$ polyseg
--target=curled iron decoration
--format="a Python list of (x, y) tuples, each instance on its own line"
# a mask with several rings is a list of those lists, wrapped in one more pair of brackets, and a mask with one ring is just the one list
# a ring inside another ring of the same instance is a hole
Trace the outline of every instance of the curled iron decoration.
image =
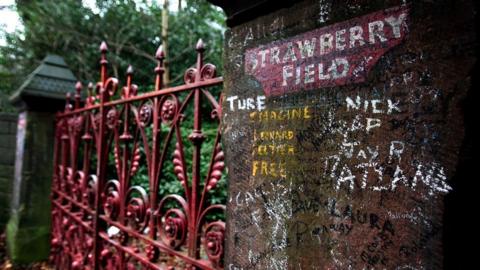
[(142, 187), (138, 186), (132, 186), (128, 191), (125, 198), (126, 212), (125, 214), (126, 218), (126, 224), (130, 227), (139, 232), (143, 232), (148, 225), (150, 213), (149, 212), (149, 206), (148, 195)]
[(116, 78), (110, 77), (112, 78), (108, 78), (103, 85), (103, 88), (101, 88), (101, 93), (104, 92), (103, 94), (106, 95), (104, 99), (108, 100), (116, 94), (118, 87), (118, 81)]
[(217, 119), (219, 122), (220, 125), (221, 123), (222, 107), (218, 104), (222, 104), (223, 102), (223, 94), (220, 94), (219, 100), (217, 103), (217, 100), (212, 95), (210, 92), (203, 90), (201, 91), (210, 103), (213, 108), (210, 114), (210, 115), (212, 119)]
[(222, 221), (217, 221), (208, 224), (205, 229), (203, 233), (204, 237), (203, 243), (205, 251), (209, 259), (209, 260), (213, 262), (215, 266), (219, 267), (223, 267), (224, 244), (225, 232), (225, 223)]
[(98, 180), (97, 176), (92, 174), (92, 175), (89, 176), (86, 185), (86, 191), (83, 195), (85, 200), (86, 206), (87, 204), (90, 208), (94, 209), (95, 200), (97, 189), (98, 184)]
[(152, 121), (153, 109), (151, 102), (147, 102), (140, 107), (139, 114), (138, 118), (139, 116), (140, 127), (142, 127), (142, 128), (147, 126), (150, 125), (151, 121)]
[(136, 96), (138, 91), (138, 86), (136, 84), (132, 84), (130, 87), (126, 86), (125, 85), (122, 89), (122, 93), (121, 98), (123, 99), (127, 99), (131, 97)]
[(178, 114), (178, 107), (179, 109), (178, 102), (179, 104), (177, 97), (173, 95), (169, 95), (169, 96), (162, 99), (160, 105), (161, 103), (160, 109), (161, 107), (160, 113), (160, 117), (162, 121), (162, 123), (167, 124), (171, 124), (177, 116)]
[(100, 113), (92, 113), (91, 117), (92, 119), (92, 123), (93, 129), (95, 132), (96, 138), (98, 138), (98, 134), (101, 120), (101, 116)]
[(104, 204), (103, 205), (104, 214), (112, 220), (116, 220), (118, 216), (120, 209), (120, 205), (121, 201), (120, 196), (120, 183), (116, 180), (113, 179), (108, 181), (105, 185), (104, 193), (103, 194), (103, 200)]
[(203, 66), (200, 73), (202, 79), (211, 79), (215, 77), (216, 75), (216, 69), (215, 65), (211, 64), (208, 63)]
[(190, 84), (195, 82), (197, 71), (197, 69), (195, 68), (191, 68), (187, 69), (184, 75), (184, 81), (186, 84)]
[(170, 209), (165, 212), (163, 226), (160, 227), (161, 235), (165, 236), (162, 240), (171, 247), (175, 249), (179, 248), (184, 242), (186, 238), (187, 232), (187, 220), (185, 215), (182, 210), (176, 209)]
[(77, 115), (79, 116), (74, 116), (68, 119), (67, 121), (70, 132), (72, 134), (72, 138), (76, 138), (81, 132), (82, 131), (84, 118), (82, 115)]
[(212, 119), (218, 119), (220, 121), (221, 119), (220, 118), (222, 113), (221, 108), (222, 107), (217, 107), (219, 108), (216, 108), (211, 111), (211, 115), (210, 115)]
[(119, 123), (119, 113), (116, 109), (115, 107), (114, 107), (110, 109), (107, 114), (107, 121), (106, 123), (108, 128), (113, 129), (117, 127)]
[(224, 244), (225, 232), (225, 222), (219, 220), (208, 223), (206, 219), (208, 215), (214, 212), (219, 212), (224, 213), (226, 209), (225, 205), (216, 204), (208, 207), (201, 213), (197, 226), (197, 230), (201, 230), (202, 239), (203, 239), (202, 243), (204, 247), (206, 253), (209, 259), (215, 267), (223, 267)]
[[(158, 206), (157, 219), (157, 223), (159, 227), (160, 238), (165, 244), (173, 249), (177, 249), (184, 244), (187, 235), (188, 219), (185, 213), (188, 213), (188, 208), (187, 203), (181, 196), (177, 195), (166, 195), (160, 202)], [(180, 208), (167, 208), (167, 202), (172, 201), (178, 204), (182, 207)]]

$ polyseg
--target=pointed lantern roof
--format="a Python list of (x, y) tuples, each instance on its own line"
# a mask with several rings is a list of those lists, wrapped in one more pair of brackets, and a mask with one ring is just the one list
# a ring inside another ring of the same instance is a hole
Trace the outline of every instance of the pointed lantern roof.
[(65, 100), (65, 94), (68, 92), (72, 92), (75, 90), (76, 78), (66, 64), (62, 57), (50, 54), (45, 57), (37, 68), (29, 75), (25, 81), (10, 97), (10, 102), (15, 105), (27, 100), (35, 100), (37, 97), (41, 99)]

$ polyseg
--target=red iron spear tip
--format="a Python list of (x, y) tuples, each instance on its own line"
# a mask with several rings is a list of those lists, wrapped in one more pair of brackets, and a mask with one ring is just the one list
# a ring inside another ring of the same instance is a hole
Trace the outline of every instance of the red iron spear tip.
[(200, 52), (203, 52), (205, 50), (205, 46), (203, 40), (200, 38), (197, 43), (196, 46), (196, 50)]
[(160, 60), (164, 59), (165, 55), (164, 54), (163, 46), (161, 45), (160, 45), (157, 50), (155, 55), (156, 59)]
[(108, 49), (107, 45), (105, 41), (102, 41), (101, 45), (100, 46), (100, 50), (103, 54), (104, 53), (108, 51)]

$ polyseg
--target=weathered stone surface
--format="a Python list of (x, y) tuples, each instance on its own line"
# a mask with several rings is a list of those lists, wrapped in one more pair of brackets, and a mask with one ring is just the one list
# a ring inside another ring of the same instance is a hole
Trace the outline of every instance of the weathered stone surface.
[[(15, 154), (14, 149), (9, 148), (5, 147), (0, 147), (0, 153), (2, 153), (0, 156), (0, 164), (5, 164), (3, 165), (10, 164), (11, 164), (15, 157)], [(11, 137), (13, 136), (9, 136), (9, 137), (1, 142), (11, 144)]]
[(8, 220), (9, 216), (9, 210), (11, 195), (11, 185), (14, 173), (15, 149), (16, 126), (17, 122), (17, 115), (8, 113), (0, 113), (0, 230), (4, 231), (4, 226)]
[[(372, 13), (403, 5), (404, 1), (327, 1), (305, 1), (229, 29), (226, 34), (225, 86), (226, 90), (223, 106), (223, 126), (229, 182), (226, 268), (234, 269), (442, 269), (443, 265), (444, 200), (462, 184), (454, 181), (466, 181), (457, 177), (460, 157), (465, 148), (465, 119), (466, 101), (471, 92), (471, 72), (476, 59), (474, 48), (476, 43), (472, 1), (412, 1), (408, 6), (408, 18), (403, 28), (405, 39), (382, 55), (363, 81), (312, 89), (297, 89), (278, 95), (267, 96), (260, 80), (282, 79), (282, 66), (293, 64), (292, 77), (297, 76), (296, 67), (304, 64), (298, 44), (293, 44), (296, 61), (288, 56), (286, 62), (273, 60), (270, 55), (272, 47), (307, 32), (341, 22), (347, 22)], [(281, 68), (257, 77), (245, 65), (248, 50), (258, 52), (267, 47), (270, 51), (257, 57), (265, 57), (265, 68), (272, 64)], [(303, 83), (306, 76), (303, 69), (299, 75)], [(336, 51), (333, 56), (342, 57), (344, 52)], [(296, 83), (294, 78), (287, 85)]]
[(28, 77), (19, 89), (12, 94), (10, 100), (20, 111), (17, 125), (18, 129), (14, 143), (15, 151), (9, 150), (10, 153), (15, 153), (15, 167), (12, 185), (10, 218), (7, 225), (7, 247), (10, 258), (14, 264), (24, 264), (47, 259), (50, 249), (50, 194), (53, 160), (54, 124), (54, 113), (62, 109), (65, 103), (65, 93), (73, 92), (76, 79), (61, 57), (49, 54), (42, 62)]
[(54, 129), (54, 117), (51, 113), (33, 112), (22, 112), (19, 117), (19, 123), (16, 166), (20, 168), (15, 173), (12, 197), (11, 216), (7, 226), (7, 239), (9, 255), (14, 263), (27, 263), (47, 259), (49, 252), (50, 208), (49, 198), (52, 170), (52, 165)]

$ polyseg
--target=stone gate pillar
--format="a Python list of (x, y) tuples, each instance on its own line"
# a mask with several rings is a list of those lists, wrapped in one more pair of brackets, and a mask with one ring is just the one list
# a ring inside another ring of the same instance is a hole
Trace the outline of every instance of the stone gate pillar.
[(0, 153), (2, 153), (0, 156), (0, 229), (3, 233), (6, 224), (9, 218), (10, 209), (11, 189), (12, 180), (14, 173), (15, 146), (16, 130), (18, 115), (13, 113), (0, 113)]
[(65, 92), (74, 92), (76, 79), (61, 57), (49, 54), (42, 62), (40, 66), (33, 71), (19, 89), (11, 96), (10, 100), (19, 110), (16, 144), (16, 154), (10, 217), (7, 227), (7, 245), (9, 256), (14, 263), (22, 264), (47, 259), (49, 253), (50, 231), (50, 189), (53, 165), (54, 122), (55, 112), (59, 111), (65, 105)]
[(450, 213), (458, 210), (443, 207), (446, 201), (452, 203), (449, 207), (457, 207), (458, 203), (449, 201), (465, 184), (466, 153), (471, 153), (471, 119), (465, 114), (471, 111), (471, 73), (476, 60), (473, 1), (281, 1), (212, 1), (226, 10), (229, 27), (225, 39), (225, 91), (222, 120), (229, 181), (229, 199), (227, 207), (226, 269), (440, 269), (444, 267), (444, 253), (455, 248), (451, 235), (443, 235), (458, 215)]

